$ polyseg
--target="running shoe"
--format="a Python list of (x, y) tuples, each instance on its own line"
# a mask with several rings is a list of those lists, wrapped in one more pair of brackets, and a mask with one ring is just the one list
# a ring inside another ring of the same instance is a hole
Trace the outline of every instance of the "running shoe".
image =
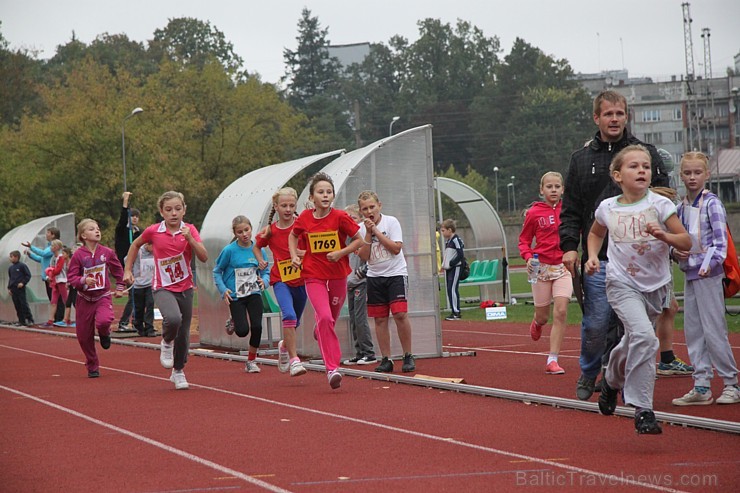
[(108, 334), (108, 336), (104, 335), (100, 335), (99, 337), (100, 339), (100, 343), (102, 348), (106, 350), (110, 348), (111, 344), (111, 338)]
[(285, 348), (283, 340), (280, 340), (278, 346), (278, 370), (283, 373), (287, 372), (289, 368), (290, 360), (289, 353), (287, 349)]
[(393, 371), (393, 362), (387, 357), (383, 357), (380, 364), (376, 367), (374, 371), (376, 372), (385, 373), (392, 373)]
[(462, 317), (459, 315), (451, 314), (444, 319), (447, 321), (454, 321), (461, 320)]
[(174, 346), (173, 342), (168, 343), (162, 338), (160, 348), (161, 346), (160, 362), (163, 367), (167, 369), (173, 368), (174, 364), (174, 359), (173, 352)]
[(332, 389), (337, 389), (341, 386), (342, 376), (336, 369), (328, 373), (328, 378), (329, 384)]
[(740, 403), (740, 388), (736, 385), (729, 385), (724, 387), (723, 391), (721, 396), (716, 400), (717, 404), (733, 404)]
[(343, 365), (350, 366), (357, 365), (358, 363), (362, 358), (363, 357), (357, 356), (354, 357), (349, 359), (344, 360), (342, 363)]
[(245, 368), (245, 372), (250, 373), (259, 373), (262, 371), (261, 370), (257, 364), (256, 361), (250, 360), (249, 359), (246, 363)]
[(91, 370), (93, 371), (88, 371), (88, 378), (98, 378), (100, 375), (99, 370)]
[(376, 363), (377, 361), (376, 357), (373, 355), (368, 355), (370, 356), (365, 356), (359, 359), (357, 362), (358, 365), (368, 365)]
[(533, 320), (530, 325), (530, 335), (533, 341), (536, 341), (540, 339), (542, 333), (543, 325), (541, 325), (537, 324), (535, 320)]
[(601, 413), (606, 416), (613, 415), (616, 409), (619, 390), (617, 389), (612, 389), (604, 379), (602, 382), (601, 392), (598, 401), (598, 406)]
[(405, 353), (403, 359), (402, 372), (406, 373), (415, 371), (416, 367), (415, 364), (415, 360), (414, 356), (410, 353)]
[(668, 363), (659, 362), (657, 369), (657, 374), (665, 376), (670, 375), (680, 375), (687, 376), (693, 374), (694, 370), (694, 367), (688, 364), (679, 358), (676, 357), (672, 362)]
[(688, 393), (681, 397), (672, 400), (672, 404), (676, 406), (689, 406), (710, 405), (714, 400), (712, 397), (711, 391), (701, 392), (694, 388), (692, 388)]
[(184, 390), (189, 388), (189, 385), (187, 381), (183, 370), (173, 370), (170, 379), (175, 385), (175, 390)]
[(54, 324), (53, 325), (57, 327), (67, 327), (67, 324), (63, 321), (57, 321), (52, 323)]
[(656, 419), (653, 411), (648, 409), (644, 409), (636, 413), (635, 418), (635, 429), (638, 434), (661, 434), (662, 430)]
[(307, 372), (306, 368), (302, 364), (297, 358), (290, 363), (290, 377), (294, 377), (306, 374)]
[(565, 370), (561, 367), (559, 365), (557, 361), (552, 361), (546, 365), (545, 373), (548, 374), (552, 375), (556, 375), (565, 374)]
[(226, 321), (225, 326), (225, 330), (228, 335), (233, 335), (235, 330), (233, 320), (234, 319), (230, 318)]
[(591, 398), (594, 392), (595, 386), (595, 378), (589, 378), (583, 375), (581, 375), (577, 382), (577, 386), (576, 393), (579, 400), (585, 401)]

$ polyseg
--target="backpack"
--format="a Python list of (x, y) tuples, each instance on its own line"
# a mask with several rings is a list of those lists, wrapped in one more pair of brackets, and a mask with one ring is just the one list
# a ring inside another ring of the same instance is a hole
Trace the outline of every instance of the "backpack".
[[(460, 280), (464, 280), (468, 278), (470, 274), (470, 265), (465, 257), (464, 256), (461, 262)], [(740, 282), (740, 267), (738, 270), (738, 282)]]
[(725, 274), (722, 282), (723, 284), (724, 298), (731, 298), (740, 291), (740, 263), (738, 260), (736, 248), (728, 225), (727, 227), (727, 236), (728, 240), (727, 253), (726, 257), (723, 262), (723, 267)]

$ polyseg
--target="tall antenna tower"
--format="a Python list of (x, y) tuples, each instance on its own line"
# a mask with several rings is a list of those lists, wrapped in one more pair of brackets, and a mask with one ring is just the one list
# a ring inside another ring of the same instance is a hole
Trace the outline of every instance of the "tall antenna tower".
[(711, 47), (710, 49), (710, 28), (703, 28), (701, 36), (703, 40), (704, 52), (704, 70), (705, 94), (710, 102), (711, 111), (708, 116), (707, 125), (707, 133), (709, 130), (710, 123), (712, 128), (712, 147), (709, 149), (709, 137), (707, 137), (707, 143), (709, 155), (713, 153), (717, 146), (716, 123), (716, 117), (713, 92), (711, 80), (712, 76)]
[(691, 151), (694, 143), (694, 135), (696, 134), (698, 142), (698, 150), (701, 150), (701, 141), (700, 128), (698, 124), (698, 111), (696, 97), (692, 87), (695, 78), (693, 52), (693, 45), (691, 29), (692, 20), (690, 15), (689, 2), (682, 3), (685, 49), (686, 71), (686, 80), (688, 111), (687, 119), (689, 126), (689, 137), (685, 151)]

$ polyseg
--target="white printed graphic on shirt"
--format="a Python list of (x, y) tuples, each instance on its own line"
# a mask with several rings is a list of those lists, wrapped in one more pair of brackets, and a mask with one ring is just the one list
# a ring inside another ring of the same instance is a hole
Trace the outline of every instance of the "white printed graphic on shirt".
[(617, 243), (631, 243), (635, 242), (640, 243), (656, 239), (646, 232), (646, 225), (649, 223), (658, 223), (658, 216), (655, 207), (649, 207), (642, 210), (636, 211), (622, 211), (613, 209), (609, 211), (609, 222), (608, 227), (610, 235), (610, 241)]

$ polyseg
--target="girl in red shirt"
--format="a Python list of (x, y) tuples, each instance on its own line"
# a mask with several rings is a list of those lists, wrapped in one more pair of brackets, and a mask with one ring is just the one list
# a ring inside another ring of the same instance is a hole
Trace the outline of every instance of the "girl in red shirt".
[[(335, 389), (340, 387), (342, 376), (337, 370), (341, 357), (341, 348), (334, 327), (347, 294), (347, 277), (351, 272), (347, 255), (357, 250), (363, 241), (359, 234), (359, 225), (343, 210), (339, 210), (332, 207), (335, 196), (334, 186), (331, 177), (325, 173), (319, 172), (311, 178), (309, 185), (309, 197), (315, 208), (304, 210), (295, 222), (288, 241), (293, 267), (303, 269), (302, 275), (305, 281), (307, 294), (314, 308), (316, 323), (316, 336), (326, 369), (330, 387)], [(301, 237), (307, 246), (304, 257), (299, 256), (298, 245)], [(353, 238), (352, 242), (342, 249), (342, 245), (347, 237)]]
[[(555, 172), (547, 172), (542, 176), (540, 184), (540, 194), (545, 200), (541, 202), (535, 202), (526, 213), (524, 224), (519, 239), (519, 249), (521, 257), (527, 261), (528, 271), (532, 272), (531, 261), (535, 253), (540, 261), (539, 272), (536, 283), (532, 284), (535, 312), (530, 328), (530, 335), (535, 342), (540, 338), (543, 327), (549, 319), (551, 302), (553, 306), (553, 322), (550, 337), (550, 350), (545, 370), (547, 374), (562, 374), (566, 373), (558, 363), (558, 356), (565, 332), (568, 304), (573, 291), (572, 279), (562, 262), (563, 252), (559, 246), (559, 228), (562, 203), (561, 198), (564, 189), (562, 174)], [(532, 242), (536, 237), (536, 244), (532, 249)]]

